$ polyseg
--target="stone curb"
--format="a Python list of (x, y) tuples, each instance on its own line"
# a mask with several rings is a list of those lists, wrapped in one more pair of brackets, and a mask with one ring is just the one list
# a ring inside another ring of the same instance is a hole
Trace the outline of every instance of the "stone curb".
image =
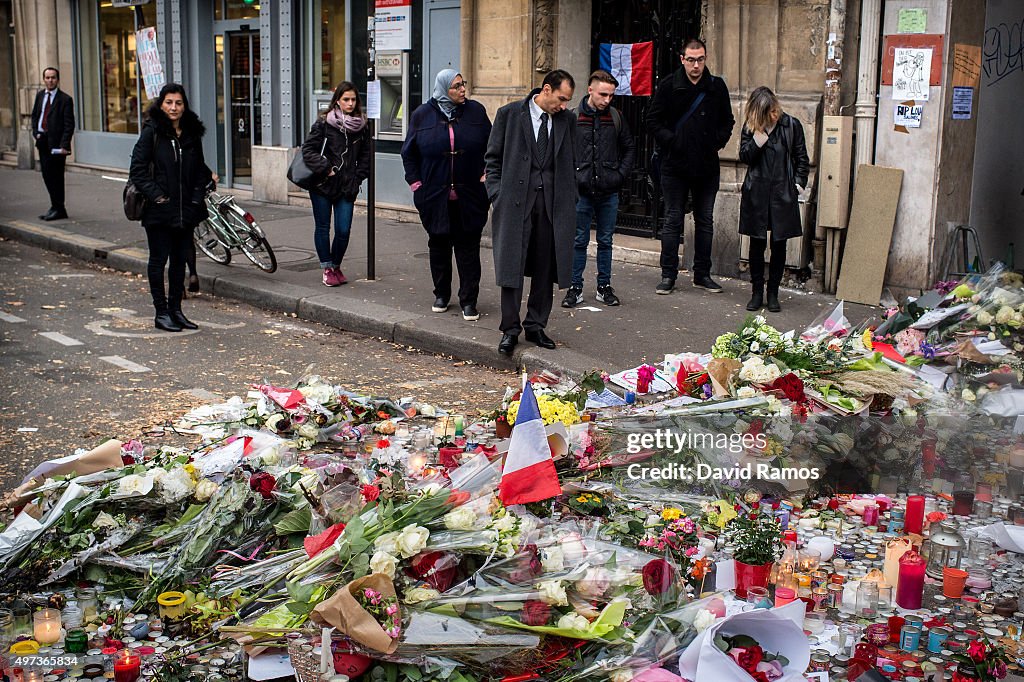
[[(200, 275), (200, 287), (214, 296), (233, 299), (264, 309), (292, 314), (303, 320), (320, 323), (339, 329), (413, 347), (422, 351), (456, 358), (500, 369), (513, 370), (525, 367), (579, 375), (594, 368), (594, 361), (584, 354), (565, 348), (550, 351), (538, 349), (528, 342), (521, 341), (512, 359), (497, 354), (498, 331), (459, 319), (413, 313), (312, 288), (273, 280), (250, 273), (240, 272), (221, 275)], [(121, 271), (146, 274), (148, 255), (145, 250), (132, 247), (120, 247), (114, 243), (85, 236), (62, 229), (0, 217), (0, 237), (27, 244)]]

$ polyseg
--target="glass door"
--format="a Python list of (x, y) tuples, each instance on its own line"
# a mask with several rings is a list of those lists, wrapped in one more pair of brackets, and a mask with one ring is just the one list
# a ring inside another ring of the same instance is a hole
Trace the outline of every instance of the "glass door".
[(231, 186), (252, 186), (252, 146), (261, 144), (260, 41), (259, 33), (253, 31), (225, 32), (223, 65), (224, 75), (224, 121), (225, 137), (228, 141), (228, 181)]

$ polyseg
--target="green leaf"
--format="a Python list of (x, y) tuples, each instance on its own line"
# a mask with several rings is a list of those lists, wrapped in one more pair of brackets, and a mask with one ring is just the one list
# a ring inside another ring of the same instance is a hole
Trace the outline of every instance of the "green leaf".
[(369, 556), (366, 554), (360, 554), (355, 556), (351, 565), (354, 573), (354, 577), (357, 578), (363, 577), (369, 573)]
[(354, 516), (347, 524), (344, 531), (344, 536), (350, 543), (353, 541), (362, 537), (365, 531), (363, 521), (358, 516)]
[(714, 641), (715, 646), (724, 652), (727, 652), (729, 648), (729, 643), (725, 640), (723, 636), (716, 634)]
[(308, 615), (314, 609), (314, 605), (310, 603), (301, 602), (287, 602), (286, 607), (292, 614), (303, 616)]
[(314, 592), (317, 588), (315, 584), (303, 585), (290, 581), (286, 583), (287, 591), (290, 597), (297, 602), (309, 602), (312, 597)]
[(730, 637), (732, 648), (749, 648), (758, 645), (758, 642), (753, 638), (747, 635), (738, 634), (740, 635), (734, 635)]
[(309, 533), (312, 516), (309, 506), (289, 512), (279, 521), (274, 526), (275, 533), (279, 536), (289, 535), (296, 533), (300, 533), (304, 535)]

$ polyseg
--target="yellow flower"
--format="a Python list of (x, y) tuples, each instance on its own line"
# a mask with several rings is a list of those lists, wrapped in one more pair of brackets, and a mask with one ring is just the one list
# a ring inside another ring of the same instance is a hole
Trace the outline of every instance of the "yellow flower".
[(192, 463), (188, 463), (183, 466), (183, 468), (193, 479), (197, 479), (198, 475), (197, 471), (195, 467)]
[(866, 329), (862, 336), (862, 341), (865, 348), (869, 350), (873, 350), (873, 346), (872, 335), (873, 333), (871, 329)]
[(585, 503), (587, 502), (587, 498), (585, 494), (578, 496), (576, 499), (578, 502)]
[(682, 516), (682, 512), (679, 508), (666, 507), (661, 513), (662, 519), (667, 521), (672, 520), (678, 519)]
[(738, 516), (732, 505), (725, 500), (718, 500), (712, 503), (712, 506), (717, 508), (717, 517), (716, 524), (719, 528), (723, 528), (732, 520)]

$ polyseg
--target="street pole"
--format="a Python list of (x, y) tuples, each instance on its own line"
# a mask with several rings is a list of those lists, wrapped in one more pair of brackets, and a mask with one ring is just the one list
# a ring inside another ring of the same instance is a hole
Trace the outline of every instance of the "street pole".
[[(367, 124), (369, 128), (369, 173), (367, 189), (367, 273), (366, 277), (368, 281), (375, 281), (375, 127), (375, 118), (369, 118)], [(368, 33), (367, 37), (368, 57), (367, 80), (368, 84), (375, 80), (375, 32), (374, 23), (375, 5), (374, 0), (368, 0)]]

